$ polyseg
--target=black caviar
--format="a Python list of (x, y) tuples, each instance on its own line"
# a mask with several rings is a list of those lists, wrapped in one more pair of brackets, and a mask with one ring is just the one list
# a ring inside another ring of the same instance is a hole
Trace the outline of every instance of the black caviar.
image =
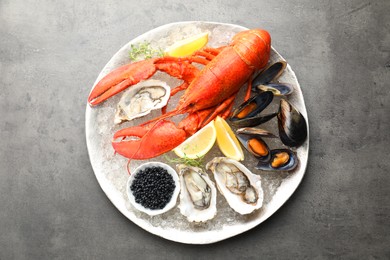
[(130, 187), (131, 191), (135, 198), (135, 202), (147, 208), (154, 210), (163, 208), (167, 205), (171, 198), (175, 189), (175, 184), (173, 178), (167, 171), (167, 170), (159, 166), (154, 166), (152, 167), (148, 167), (136, 173), (136, 175)]

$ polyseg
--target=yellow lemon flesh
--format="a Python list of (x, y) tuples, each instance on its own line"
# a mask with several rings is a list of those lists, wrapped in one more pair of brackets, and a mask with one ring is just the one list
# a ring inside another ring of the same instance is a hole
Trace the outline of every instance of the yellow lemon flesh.
[(225, 156), (238, 161), (244, 160), (244, 155), (238, 140), (232, 130), (228, 124), (223, 118), (219, 117), (218, 116), (215, 120), (215, 126), (217, 134), (217, 142), (219, 147), (221, 151)]
[(169, 47), (165, 50), (165, 54), (169, 56), (176, 57), (182, 57), (187, 56), (192, 54), (196, 51), (202, 48), (207, 44), (208, 40), (208, 33), (201, 33), (203, 34), (198, 34), (188, 38), (186, 38), (175, 43)]
[(212, 121), (186, 140), (181, 144), (172, 150), (176, 153), (176, 155), (182, 158), (185, 157), (192, 159), (195, 159), (203, 156), (211, 149), (214, 144), (216, 140), (217, 133), (214, 125), (214, 121)]

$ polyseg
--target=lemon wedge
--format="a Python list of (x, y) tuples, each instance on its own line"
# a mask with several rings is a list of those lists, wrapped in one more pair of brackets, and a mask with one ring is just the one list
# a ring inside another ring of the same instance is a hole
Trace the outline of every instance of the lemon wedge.
[(165, 50), (165, 54), (169, 56), (176, 57), (182, 57), (187, 56), (192, 54), (196, 51), (202, 48), (207, 44), (208, 40), (208, 33), (201, 33), (184, 39), (177, 42), (172, 45)]
[(186, 140), (181, 144), (172, 150), (176, 153), (176, 155), (182, 158), (185, 157), (192, 159), (195, 159), (204, 156), (213, 146), (216, 140), (217, 133), (214, 125), (214, 121), (212, 121)]
[(238, 161), (244, 160), (244, 155), (238, 140), (232, 130), (228, 124), (223, 118), (219, 117), (218, 116), (215, 120), (215, 126), (217, 134), (217, 142), (219, 147), (221, 151), (225, 156)]

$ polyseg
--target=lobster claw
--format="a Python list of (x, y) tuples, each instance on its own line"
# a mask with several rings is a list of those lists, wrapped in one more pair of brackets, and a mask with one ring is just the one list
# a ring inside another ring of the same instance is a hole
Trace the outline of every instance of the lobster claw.
[(112, 145), (115, 151), (125, 157), (131, 159), (141, 160), (148, 159), (158, 156), (173, 149), (180, 144), (186, 139), (187, 135), (185, 131), (177, 127), (173, 122), (166, 120), (160, 120), (155, 123), (152, 123), (145, 126), (136, 126), (120, 130), (114, 134), (114, 140), (112, 141)]
[(114, 70), (101, 79), (92, 90), (88, 98), (88, 101), (91, 106), (95, 106), (129, 87), (138, 83), (143, 80), (146, 80), (153, 76), (158, 70), (163, 71), (174, 77), (184, 80), (187, 84), (192, 81), (194, 77), (198, 74), (199, 70), (187, 61), (172, 57), (164, 57), (162, 58), (155, 58), (139, 61), (122, 66)]
[(88, 97), (88, 101), (91, 106), (97, 105), (114, 95), (122, 91), (132, 85), (136, 84), (141, 81), (149, 78), (156, 72), (156, 68), (154, 64), (155, 59), (150, 59), (124, 65), (118, 68), (108, 74), (99, 81), (93, 89)]

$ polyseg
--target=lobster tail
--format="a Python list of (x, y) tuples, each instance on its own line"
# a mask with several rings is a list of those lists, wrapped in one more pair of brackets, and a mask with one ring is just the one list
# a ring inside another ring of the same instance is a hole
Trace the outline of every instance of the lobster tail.
[(239, 33), (234, 36), (231, 44), (237, 53), (246, 64), (250, 66), (254, 67), (259, 70), (265, 67), (269, 59), (270, 55), (271, 43), (271, 39), (270, 35), (267, 31), (259, 29), (255, 29), (251, 30), (245, 31)]

